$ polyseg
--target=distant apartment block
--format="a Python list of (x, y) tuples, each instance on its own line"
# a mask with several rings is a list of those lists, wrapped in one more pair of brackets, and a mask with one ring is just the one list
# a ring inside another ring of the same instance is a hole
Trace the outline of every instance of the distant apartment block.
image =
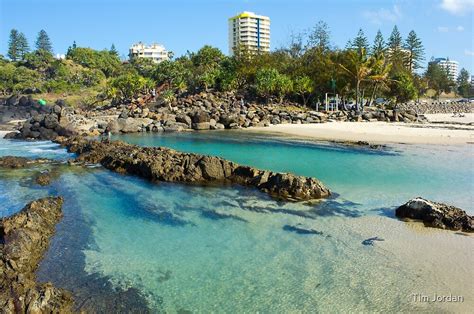
[(459, 63), (457, 61), (451, 60), (448, 58), (436, 58), (431, 61), (431, 63), (437, 64), (441, 67), (447, 71), (449, 78), (453, 80), (455, 82), (458, 76), (459, 67)]
[(474, 75), (471, 75), (471, 83), (470, 81), (471, 88), (474, 88)]
[(247, 49), (248, 51), (256, 53), (261, 52), (270, 52), (270, 18), (266, 16), (257, 15), (254, 13), (245, 11), (240, 14), (229, 19), (229, 54), (233, 55), (236, 49)]
[(158, 44), (154, 43), (148, 46), (141, 42), (134, 44), (129, 48), (129, 56), (130, 60), (134, 58), (145, 58), (150, 59), (157, 63), (167, 60), (169, 60), (169, 54), (163, 45)]

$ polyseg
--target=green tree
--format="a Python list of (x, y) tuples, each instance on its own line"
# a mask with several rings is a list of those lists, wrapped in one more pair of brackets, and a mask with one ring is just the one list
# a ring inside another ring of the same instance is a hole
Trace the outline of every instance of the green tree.
[(9, 40), (9, 46), (7, 54), (9, 58), (13, 61), (17, 61), (20, 57), (19, 47), (18, 37), (19, 39), (19, 34), (18, 30), (14, 29), (12, 29), (10, 33)]
[(151, 78), (154, 71), (157, 65), (152, 59), (146, 58), (134, 58), (131, 60), (131, 64), (136, 71), (141, 75), (145, 77)]
[(187, 90), (188, 86), (188, 79), (191, 74), (190, 68), (192, 65), (189, 59), (185, 57), (181, 57), (174, 61), (167, 60), (162, 62), (157, 65), (152, 75), (152, 77), (158, 85), (164, 85), (162, 84), (168, 85), (168, 89), (174, 89), (179, 92)]
[(314, 83), (309, 76), (299, 76), (294, 80), (293, 85), (293, 89), (296, 94), (300, 96), (303, 100), (303, 104), (306, 106), (311, 95), (314, 91)]
[(218, 86), (221, 91), (234, 91), (238, 88), (237, 67), (237, 62), (235, 58), (226, 57), (221, 63), (221, 69), (220, 74), (218, 78)]
[(118, 58), (119, 56), (119, 55), (118, 51), (113, 43), (112, 43), (111, 47), (109, 51), (110, 53)]
[(17, 49), (20, 59), (23, 60), (26, 54), (30, 52), (30, 48), (27, 40), (25, 35), (21, 32), (18, 34), (17, 43)]
[(12, 29), (10, 33), (9, 41), (8, 56), (12, 61), (16, 61), (21, 60), (24, 58), (25, 54), (29, 52), (29, 46), (26, 38), (24, 34), (15, 29)]
[(415, 99), (417, 96), (417, 90), (412, 77), (409, 73), (401, 72), (391, 81), (390, 91), (390, 95), (395, 98), (397, 103), (401, 103), (409, 101)]
[(277, 82), (279, 78), (279, 72), (275, 69), (264, 68), (259, 70), (256, 74), (255, 81), (255, 87), (258, 95), (264, 97), (268, 101), (270, 97), (274, 95), (277, 89)]
[(217, 80), (220, 74), (220, 65), (224, 58), (225, 57), (219, 49), (207, 45), (202, 48), (196, 53), (190, 54), (190, 59), (193, 65), (193, 79), (192, 84), (197, 90), (202, 88), (208, 92), (208, 89), (216, 86)]
[(392, 66), (395, 72), (403, 71), (404, 67), (405, 54), (402, 48), (402, 38), (399, 31), (397, 26), (395, 25), (391, 34), (388, 40), (387, 47), (388, 56), (389, 60), (392, 64)]
[(386, 45), (382, 34), (380, 30), (378, 30), (373, 44), (371, 53), (373, 56), (382, 55), (385, 53), (386, 49)]
[(425, 77), (428, 83), (428, 87), (435, 91), (435, 96), (439, 99), (440, 94), (443, 92), (447, 93), (451, 91), (451, 82), (448, 75), (447, 71), (435, 63), (431, 62), (428, 65), (427, 71), (425, 73)]
[(53, 50), (51, 41), (48, 35), (45, 30), (42, 29), (38, 34), (35, 45), (37, 50), (43, 50), (51, 54), (53, 54)]
[(345, 59), (345, 63), (340, 63), (339, 65), (348, 77), (354, 82), (356, 94), (356, 103), (358, 110), (362, 104), (362, 99), (360, 91), (362, 83), (370, 80), (371, 68), (372, 59), (368, 56), (365, 49), (357, 51), (351, 49), (346, 52), (347, 54)]
[(360, 50), (365, 49), (367, 52), (368, 50), (368, 46), (369, 46), (367, 38), (364, 33), (362, 29), (359, 29), (357, 36), (354, 39), (351, 43), (352, 43), (352, 47), (360, 51)]
[(45, 73), (49, 68), (49, 67), (54, 60), (54, 58), (51, 53), (43, 49), (38, 49), (38, 50), (25, 54), (24, 59), (21, 63), (30, 69), (36, 70), (37, 71), (41, 73)]
[(281, 104), (286, 96), (292, 92), (293, 90), (293, 82), (290, 77), (284, 74), (279, 74), (277, 77), (275, 87), (275, 92), (278, 97), (279, 103)]
[(417, 37), (416, 33), (412, 30), (409, 34), (406, 40), (403, 48), (407, 51), (406, 62), (408, 69), (411, 74), (415, 70), (421, 68), (421, 63), (424, 59), (424, 48), (421, 39)]
[(391, 69), (391, 64), (387, 62), (383, 54), (381, 53), (377, 53), (372, 56), (371, 60), (370, 69), (371, 67), (371, 72), (368, 78), (372, 82), (373, 88), (371, 96), (369, 103), (371, 105), (377, 94), (380, 90), (388, 90), (389, 86), (388, 85), (390, 81), (389, 77)]
[(133, 97), (143, 92), (146, 92), (146, 90), (152, 88), (153, 85), (151, 81), (135, 73), (126, 73), (114, 78), (109, 82), (107, 90), (107, 95), (112, 98), (118, 100), (122, 102), (129, 100)]
[(457, 79), (457, 86), (458, 86), (457, 90), (459, 94), (463, 97), (469, 97), (470, 95), (471, 86), (469, 80), (469, 72), (464, 68), (462, 68), (459, 75)]
[(99, 51), (89, 48), (76, 47), (69, 50), (65, 58), (75, 61), (74, 62), (86, 67), (93, 69), (98, 69), (102, 71), (107, 77), (110, 77), (118, 74), (120, 70), (121, 66), (121, 62), (119, 58), (111, 54), (106, 50)]

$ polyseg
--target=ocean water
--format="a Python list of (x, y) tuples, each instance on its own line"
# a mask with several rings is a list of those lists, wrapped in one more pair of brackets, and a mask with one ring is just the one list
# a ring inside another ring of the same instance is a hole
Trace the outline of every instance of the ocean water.
[[(380, 311), (468, 312), (473, 306), (474, 241), (473, 237), (454, 232), (422, 227), (420, 223), (401, 222), (393, 216), (393, 209), (415, 195), (454, 204), (473, 213), (473, 150), (469, 146), (449, 147), (396, 145), (379, 151), (316, 143), (301, 142), (237, 132), (214, 132), (209, 133), (168, 134), (161, 136), (121, 136), (122, 140), (142, 145), (168, 146), (180, 150), (220, 156), (245, 164), (278, 171), (287, 171), (319, 178), (335, 192), (335, 197), (315, 204), (278, 202), (253, 189), (238, 187), (200, 187), (166, 183), (153, 184), (138, 178), (120, 175), (100, 168), (61, 167), (61, 175), (50, 187), (37, 187), (30, 179), (32, 173), (39, 169), (0, 171), (1, 215), (9, 215), (20, 209), (26, 201), (45, 195), (61, 195), (65, 196), (64, 217), (38, 272), (38, 279), (72, 290), (79, 304), (104, 303), (122, 290), (127, 292), (119, 301), (132, 307), (137, 299), (155, 312), (260, 312), (264, 313)], [(0, 155), (15, 153), (30, 156), (47, 155), (62, 159), (68, 155), (56, 147), (31, 148), (28, 144), (0, 140)], [(418, 302), (413, 294), (463, 295), (464, 303)], [(292, 233), (286, 225), (316, 230), (315, 234)], [(363, 246), (363, 240), (374, 237), (384, 240)], [(109, 296), (103, 292), (105, 286), (111, 291)]]

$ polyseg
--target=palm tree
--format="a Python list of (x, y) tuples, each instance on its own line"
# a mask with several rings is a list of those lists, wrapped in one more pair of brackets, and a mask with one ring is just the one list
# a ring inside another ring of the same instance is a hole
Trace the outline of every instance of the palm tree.
[(356, 89), (356, 102), (357, 110), (359, 110), (359, 106), (361, 103), (360, 91), (362, 82), (370, 80), (370, 76), (372, 72), (372, 66), (373, 62), (372, 57), (368, 56), (365, 47), (360, 49), (351, 49), (347, 50), (347, 56), (342, 60), (347, 62), (347, 64), (338, 63), (339, 65), (344, 72), (352, 79), (355, 81)]
[(373, 82), (373, 88), (370, 100), (369, 105), (372, 105), (376, 94), (379, 88), (382, 87), (388, 88), (387, 84), (389, 80), (388, 78), (391, 70), (391, 64), (387, 63), (383, 54), (375, 54), (371, 59), (372, 63), (371, 65), (372, 71), (371, 75), (369, 75), (368, 79)]

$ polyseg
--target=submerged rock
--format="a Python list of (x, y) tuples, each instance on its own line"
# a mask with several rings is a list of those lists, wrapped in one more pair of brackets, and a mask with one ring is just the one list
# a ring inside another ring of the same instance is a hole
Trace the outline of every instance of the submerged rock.
[(332, 193), (317, 179), (289, 174), (261, 170), (246, 166), (239, 165), (221, 158), (189, 153), (184, 153), (161, 147), (141, 147), (118, 141), (96, 141), (79, 138), (60, 139), (56, 141), (67, 147), (69, 151), (78, 154), (77, 160), (86, 163), (99, 163), (109, 169), (120, 173), (137, 175), (153, 181), (180, 182), (205, 185), (219, 183), (231, 183), (246, 186), (253, 186), (274, 197), (280, 199), (297, 201), (326, 198)]
[(55, 230), (55, 226), (62, 216), (61, 209), (63, 202), (62, 197), (48, 197), (30, 203), (18, 213), (11, 217), (0, 219), (0, 308), (7, 313), (56, 313), (71, 312), (73, 302), (71, 294), (65, 290), (54, 287), (51, 283), (41, 284), (37, 283), (35, 272), (41, 259), (49, 244), (49, 240)]
[(35, 179), (36, 183), (42, 186), (46, 186), (49, 185), (52, 181), (52, 177), (50, 172), (48, 171), (44, 172), (41, 172), (37, 175)]
[(474, 217), (469, 215), (463, 210), (456, 207), (440, 203), (434, 202), (418, 197), (409, 201), (396, 209), (396, 216), (400, 218), (407, 218), (419, 220), (422, 220), (426, 226), (444, 229), (457, 230), (461, 230), (465, 232), (474, 232)]

